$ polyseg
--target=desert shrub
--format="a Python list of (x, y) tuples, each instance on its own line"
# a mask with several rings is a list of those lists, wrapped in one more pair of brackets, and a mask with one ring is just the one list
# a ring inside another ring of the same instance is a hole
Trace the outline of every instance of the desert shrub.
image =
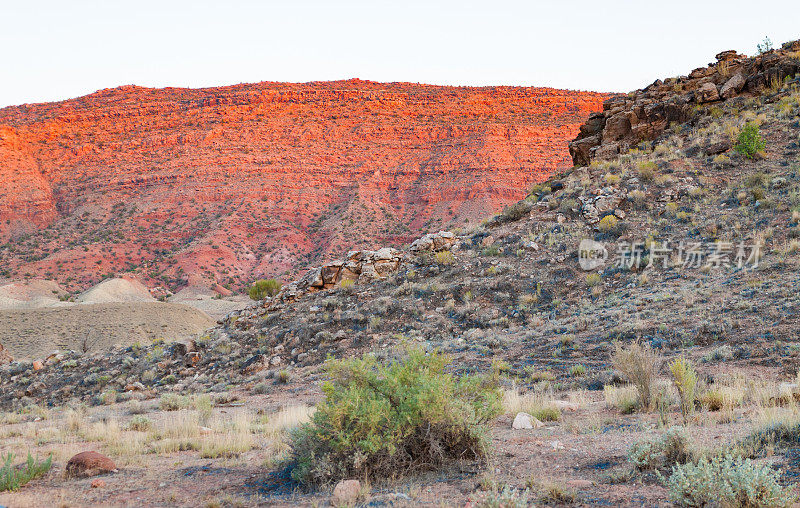
[(580, 377), (585, 375), (587, 370), (585, 366), (581, 364), (578, 364), (571, 367), (569, 372), (571, 377)]
[(657, 438), (645, 439), (634, 444), (628, 452), (628, 459), (635, 468), (641, 470), (663, 470), (677, 464), (682, 464), (691, 460), (692, 454), (689, 438), (685, 430), (681, 427), (672, 427)]
[(551, 406), (545, 406), (543, 407), (531, 410), (531, 415), (543, 422), (545, 421), (549, 421), (553, 422), (561, 420), (561, 411), (557, 407)]
[(445, 251), (440, 251), (435, 254), (435, 258), (438, 264), (443, 265), (451, 265), (455, 264), (456, 260), (454, 255), (451, 251), (447, 250)]
[(498, 246), (492, 245), (491, 245), (482, 249), (480, 253), (481, 256), (498, 256), (502, 253), (501, 252)]
[(523, 490), (518, 490), (506, 485), (501, 489), (496, 487), (486, 494), (486, 496), (474, 505), (478, 508), (526, 508), (530, 506), (529, 499), (529, 492), (527, 489)]
[(604, 179), (607, 185), (619, 185), (621, 181), (621, 177), (616, 174), (608, 173), (604, 175)]
[(142, 415), (135, 415), (129, 423), (129, 429), (135, 431), (140, 431), (142, 432), (150, 430), (152, 427), (152, 421), (148, 418)]
[(531, 211), (534, 205), (529, 201), (523, 200), (516, 203), (506, 206), (501, 213), (496, 219), (497, 222), (502, 223), (515, 221), (521, 219)]
[(597, 225), (597, 229), (602, 233), (609, 234), (619, 234), (620, 230), (620, 224), (619, 219), (613, 215), (607, 215), (600, 220)]
[(653, 384), (661, 364), (661, 358), (646, 344), (632, 343), (626, 347), (620, 343), (616, 343), (612, 361), (614, 367), (636, 387), (638, 393), (640, 408), (647, 409), (651, 408)]
[(726, 455), (710, 458), (702, 458), (696, 463), (689, 463), (676, 466), (667, 482), (671, 501), (680, 506), (689, 507), (714, 506), (727, 507), (790, 507), (796, 498), (790, 487), (783, 488), (778, 484), (776, 475), (768, 465), (757, 465), (750, 460)]
[(598, 285), (602, 282), (602, 278), (600, 274), (596, 273), (592, 273), (588, 275), (587, 274), (586, 281), (588, 287), (593, 287)]
[(754, 158), (756, 154), (764, 150), (765, 148), (765, 143), (759, 131), (759, 127), (756, 123), (748, 122), (739, 134), (735, 148), (736, 151), (748, 158)]
[(275, 279), (257, 280), (249, 289), (248, 292), (249, 297), (253, 300), (261, 300), (267, 297), (275, 296), (281, 289), (281, 283)]
[(501, 412), (501, 392), (484, 379), (475, 377), (456, 377), (444, 371), (450, 360), (437, 353), (426, 354), (422, 349), (409, 348), (404, 359), (390, 363), (379, 362), (375, 357), (366, 355), (360, 359), (332, 360), (325, 365), (330, 379), (323, 387), (326, 398), (318, 407), (311, 422), (292, 432), (293, 478), (306, 484), (325, 485), (342, 478), (362, 477), (375, 479), (399, 476), (418, 471), (435, 469), (457, 459), (485, 460), (489, 452), (489, 441), (485, 424)]
[(163, 394), (159, 401), (159, 406), (161, 410), (168, 411), (175, 411), (188, 408), (190, 406), (191, 402), (189, 398), (185, 396), (181, 396), (173, 393)]
[(33, 458), (29, 452), (28, 457), (25, 465), (21, 467), (15, 467), (13, 464), (14, 455), (9, 453), (0, 460), (4, 464), (0, 468), (0, 492), (17, 490), (29, 482), (43, 475), (49, 471), (52, 465), (52, 455), (42, 462)]
[(680, 399), (680, 408), (684, 423), (688, 423), (688, 418), (694, 413), (696, 396), (697, 380), (697, 375), (695, 370), (689, 361), (684, 356), (676, 359), (669, 365), (670, 371), (673, 377), (673, 381), (677, 389)]
[(710, 362), (727, 361), (733, 358), (734, 354), (733, 348), (726, 344), (716, 348), (704, 356), (703, 359), (704, 362)]
[(650, 161), (641, 161), (637, 166), (639, 179), (643, 182), (649, 182), (653, 181), (656, 172), (658, 167), (654, 162)]
[(604, 388), (604, 398), (607, 406), (617, 408), (623, 414), (630, 414), (635, 412), (638, 407), (638, 391), (633, 385), (627, 385), (620, 387), (606, 385)]
[(777, 449), (785, 448), (795, 446), (800, 442), (800, 425), (796, 420), (792, 419), (788, 421), (778, 421), (762, 426), (740, 440), (737, 444), (736, 448), (743, 456), (753, 458), (761, 456), (767, 452), (771, 452)]

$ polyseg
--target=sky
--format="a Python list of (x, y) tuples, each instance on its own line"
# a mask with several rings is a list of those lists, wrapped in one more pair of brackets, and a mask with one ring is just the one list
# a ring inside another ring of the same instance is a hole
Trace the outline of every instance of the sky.
[(300, 82), (357, 78), (386, 82), (403, 81), (446, 85), (514, 85), (625, 92), (644, 86), (656, 79), (683, 74), (713, 61), (716, 53), (730, 48), (751, 55), (766, 35), (776, 44), (800, 38), (800, 4), (799, 0), (757, 1), (673, 0), (669, 2), (556, 0), (543, 2), (499, 0), (467, 1), (370, 1), (305, 0), (271, 1), (139, 0), (127, 3), (118, 0), (24, 1), (0, 0), (0, 106), (61, 100), (120, 85), (201, 87), (263, 81)]

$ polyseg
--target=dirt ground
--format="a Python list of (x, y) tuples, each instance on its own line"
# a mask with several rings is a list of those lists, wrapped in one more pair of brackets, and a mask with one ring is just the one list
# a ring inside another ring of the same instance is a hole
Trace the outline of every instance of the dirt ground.
[[(331, 491), (308, 492), (292, 481), (281, 461), (285, 458), (288, 428), (299, 420), (274, 434), (268, 427), (281, 409), (320, 402), (318, 387), (292, 383), (269, 395), (245, 395), (232, 402), (229, 394), (206, 415), (211, 435), (196, 434), (197, 449), (186, 451), (166, 450), (158, 446), (167, 442), (157, 429), (185, 427), (186, 419), (202, 411), (191, 407), (165, 412), (162, 399), (131, 400), (83, 409), (31, 410), (3, 415), (5, 424), (0, 428), (0, 449), (16, 453), (20, 463), (29, 451), (40, 458), (53, 453), (54, 469), (17, 492), (0, 494), (0, 505), (12, 507), (76, 506), (328, 506)], [(505, 486), (528, 492), (530, 502), (548, 505), (632, 506), (669, 506), (667, 492), (653, 473), (633, 470), (626, 456), (633, 443), (662, 434), (665, 428), (656, 413), (623, 414), (606, 402), (602, 391), (578, 390), (555, 396), (573, 402), (578, 408), (563, 410), (559, 421), (548, 422), (540, 429), (512, 430), (513, 412), (507, 412), (491, 424), (494, 451), (490, 464), (454, 464), (445, 470), (370, 486), (365, 506), (472, 506), (488, 495), (487, 491)], [(730, 422), (704, 410), (696, 413), (687, 428), (696, 449), (712, 449), (722, 443), (730, 443), (750, 432), (763, 414), (764, 408), (742, 406), (733, 411)], [(67, 479), (63, 467), (71, 456), (87, 449), (106, 453), (118, 464), (119, 472), (103, 476), (104, 486), (92, 489), (92, 479)], [(240, 451), (204, 458), (204, 440), (226, 442), (231, 438), (225, 422), (244, 419), (251, 422), (252, 441)], [(152, 421), (150, 433), (128, 429), (137, 416)], [(669, 413), (670, 424), (680, 424), (680, 414)], [(146, 445), (136, 446), (143, 438)]]

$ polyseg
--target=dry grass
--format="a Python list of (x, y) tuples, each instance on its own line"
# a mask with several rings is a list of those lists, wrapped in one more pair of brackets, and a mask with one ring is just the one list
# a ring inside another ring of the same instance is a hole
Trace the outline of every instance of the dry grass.
[(625, 385), (620, 387), (612, 386), (604, 386), (604, 397), (607, 408), (615, 408), (624, 414), (633, 413), (638, 406), (638, 391), (634, 385)]
[(657, 354), (646, 344), (632, 343), (626, 346), (616, 342), (612, 360), (615, 369), (622, 373), (637, 389), (639, 397), (640, 407), (644, 409), (650, 409), (652, 405), (653, 385), (662, 362), (661, 357)]

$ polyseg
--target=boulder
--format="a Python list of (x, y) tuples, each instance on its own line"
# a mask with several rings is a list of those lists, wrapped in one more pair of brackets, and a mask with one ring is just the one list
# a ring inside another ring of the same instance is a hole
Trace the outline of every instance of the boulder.
[(631, 123), (628, 114), (622, 112), (610, 117), (606, 122), (603, 132), (603, 138), (604, 142), (609, 141), (616, 141), (621, 139), (631, 131)]
[(332, 503), (335, 506), (351, 506), (355, 504), (361, 492), (361, 485), (359, 480), (342, 480), (337, 483), (333, 490)]
[(94, 451), (85, 451), (74, 456), (67, 462), (66, 469), (66, 474), (70, 477), (90, 477), (117, 472), (117, 468), (114, 462), (106, 456)]
[(698, 103), (705, 103), (712, 102), (716, 101), (720, 99), (719, 93), (715, 84), (711, 82), (707, 82), (698, 88), (695, 92), (695, 96)]
[(723, 99), (728, 99), (733, 97), (737, 95), (744, 87), (746, 83), (745, 77), (741, 73), (737, 73), (729, 79), (720, 89), (719, 94)]
[(539, 428), (545, 425), (542, 422), (533, 416), (527, 413), (523, 412), (519, 412), (516, 416), (512, 424), (512, 429), (530, 429)]
[(454, 233), (447, 231), (440, 231), (437, 233), (430, 233), (414, 241), (410, 247), (410, 252), (419, 253), (426, 251), (432, 251), (436, 252), (451, 249), (456, 239)]

